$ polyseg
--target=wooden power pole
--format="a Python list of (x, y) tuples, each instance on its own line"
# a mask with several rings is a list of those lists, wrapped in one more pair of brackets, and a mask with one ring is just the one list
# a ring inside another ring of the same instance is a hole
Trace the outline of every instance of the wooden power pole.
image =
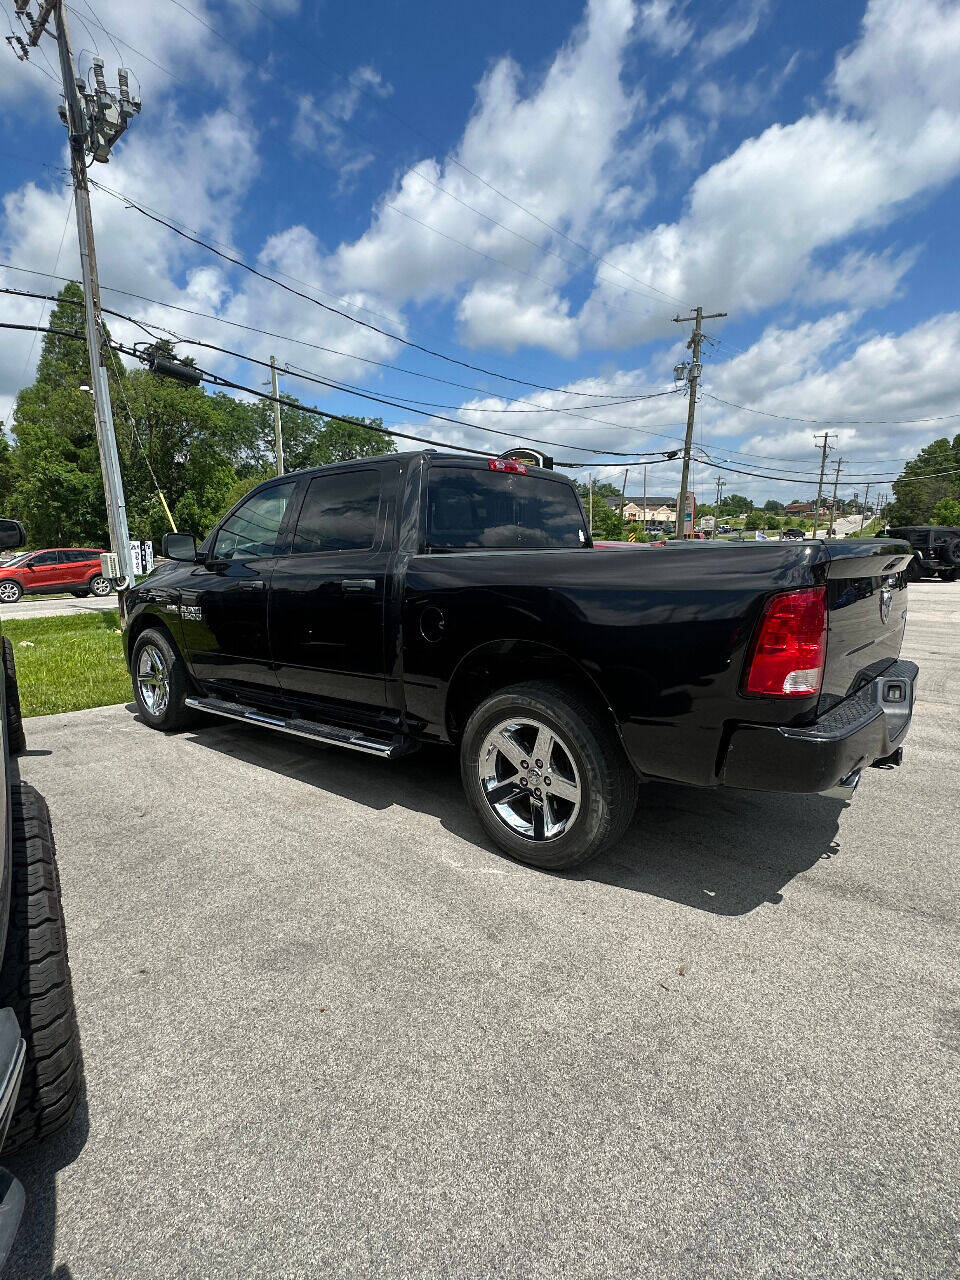
[(676, 323), (694, 323), (693, 333), (687, 345), (693, 354), (687, 373), (687, 378), (689, 393), (687, 418), (675, 538), (682, 539), (684, 535), (687, 486), (689, 482), (690, 462), (695, 416), (697, 388), (701, 374), (700, 354), (702, 339), (702, 320), (724, 318), (727, 313), (715, 313), (705, 316), (701, 307), (697, 307), (693, 315), (684, 317), (678, 315), (673, 318)]

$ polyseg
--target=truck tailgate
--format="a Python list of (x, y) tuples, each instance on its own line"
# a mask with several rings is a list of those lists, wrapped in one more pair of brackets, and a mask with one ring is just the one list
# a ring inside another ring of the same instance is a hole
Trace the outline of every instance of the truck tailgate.
[(821, 714), (854, 692), (868, 679), (879, 674), (899, 656), (906, 619), (907, 587), (903, 572), (913, 556), (908, 544), (887, 539), (852, 539), (848, 541), (824, 544), (829, 557), (827, 572), (828, 634), (826, 662), (819, 706)]

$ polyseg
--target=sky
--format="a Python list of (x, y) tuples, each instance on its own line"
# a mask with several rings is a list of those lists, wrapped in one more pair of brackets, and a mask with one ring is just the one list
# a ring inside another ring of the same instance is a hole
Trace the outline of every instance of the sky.
[[(727, 318), (706, 321), (693, 480), (699, 500), (711, 501), (719, 475), (729, 491), (784, 501), (816, 494), (819, 432), (833, 432), (827, 475), (842, 457), (840, 495), (878, 493), (925, 443), (960, 431), (960, 268), (955, 247), (960, 143), (960, 4), (945, 0), (810, 0), (802, 6), (765, 0), (602, 0), (450, 5), (448, 0), (364, 0), (349, 6), (290, 0), (72, 0), (66, 7), (75, 57), (84, 75), (99, 53), (111, 84), (122, 61), (142, 95), (143, 111), (91, 179), (288, 287), (261, 278), (149, 218), (106, 190), (94, 189), (93, 210), (104, 304), (157, 328), (283, 365), (282, 389), (330, 412), (376, 414), (399, 431), (496, 453), (537, 437), (557, 459), (593, 463), (592, 474), (640, 492), (645, 453), (650, 493), (676, 493), (680, 463), (657, 460), (682, 444), (687, 395), (674, 376), (692, 327), (673, 321), (698, 306)], [(0, 48), (0, 263), (0, 287), (46, 292), (79, 270), (51, 38), (24, 63)], [(0, 331), (0, 417), (9, 425), (17, 390), (32, 380), (40, 345), (33, 335)], [(260, 389), (269, 371), (224, 354), (184, 345), (205, 369)], [(36, 325), (50, 310), (39, 300), (0, 295), (0, 320)], [(109, 317), (116, 338), (143, 342), (145, 331)], [(0, 0), (1, 35), (17, 29), (13, 0)], [(302, 379), (298, 371), (341, 383), (337, 390)]]

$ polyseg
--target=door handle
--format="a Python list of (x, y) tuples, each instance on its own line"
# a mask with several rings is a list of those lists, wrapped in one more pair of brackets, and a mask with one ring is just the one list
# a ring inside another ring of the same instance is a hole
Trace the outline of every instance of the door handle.
[(362, 593), (374, 593), (376, 589), (376, 581), (372, 578), (358, 578), (356, 579), (345, 579), (341, 580), (341, 588), (343, 593), (357, 594)]
[(265, 584), (263, 580), (255, 580), (249, 583), (249, 585), (252, 589), (265, 589)]

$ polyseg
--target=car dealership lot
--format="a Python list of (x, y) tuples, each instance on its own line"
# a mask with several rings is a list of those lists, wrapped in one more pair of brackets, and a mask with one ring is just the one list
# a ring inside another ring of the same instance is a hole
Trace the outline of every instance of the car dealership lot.
[(169, 739), (147, 730), (122, 706), (30, 721), (22, 775), (46, 793), (54, 818), (88, 1080), (88, 1115), (40, 1154), (9, 1161), (27, 1186), (28, 1210), (6, 1274), (25, 1280), (62, 1269), (76, 1280), (166, 1276), (617, 1277), (946, 1277), (957, 1266), (958, 1021), (957, 857), (960, 583), (912, 586), (905, 655), (921, 663), (920, 701), (900, 771), (867, 773), (854, 802), (649, 785), (626, 842), (575, 876), (552, 876), (510, 863), (489, 847), (466, 809), (452, 755), (433, 750), (389, 764), (216, 721)]

